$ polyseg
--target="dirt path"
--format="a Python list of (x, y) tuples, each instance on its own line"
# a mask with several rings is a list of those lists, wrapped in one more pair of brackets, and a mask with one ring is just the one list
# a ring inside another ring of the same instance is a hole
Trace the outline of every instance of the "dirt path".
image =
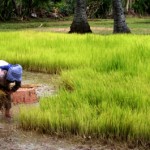
[(4, 122), (0, 124), (1, 127), (0, 132), (0, 149), (3, 150), (60, 150), (67, 149), (65, 150), (73, 149), (73, 147), (71, 144), (59, 139), (43, 135), (39, 135), (33, 132), (28, 132), (22, 131), (16, 128), (15, 124), (10, 122), (8, 123)]
[(17, 129), (14, 122), (13, 123), (4, 122), (0, 124), (0, 150), (65, 150), (74, 149), (72, 145), (68, 142), (54, 138), (49, 136), (36, 134), (35, 132), (27, 132)]
[[(33, 29), (36, 31), (45, 32), (50, 32), (48, 31), (52, 32), (67, 33), (69, 32), (70, 28), (71, 27), (66, 27), (56, 28), (52, 27), (54, 28), (51, 27), (51, 28), (46, 27), (48, 28), (42, 27), (40, 28)], [(91, 27), (92, 32), (95, 33), (112, 33), (112, 31), (113, 29), (108, 27), (104, 28), (106, 27)]]

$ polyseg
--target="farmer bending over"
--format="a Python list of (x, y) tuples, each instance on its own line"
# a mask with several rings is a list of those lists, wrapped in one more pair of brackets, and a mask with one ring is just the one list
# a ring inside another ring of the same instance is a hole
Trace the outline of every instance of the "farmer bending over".
[[(22, 74), (22, 67), (18, 64), (14, 65), (10, 64), (7, 62), (3, 60), (0, 60), (0, 110), (3, 110), (4, 107), (5, 111), (5, 117), (10, 118), (11, 118), (10, 112), (11, 106), (11, 93), (17, 91), (20, 86), (21, 86)], [(11, 89), (10, 85), (11, 83), (15, 83), (15, 84)]]

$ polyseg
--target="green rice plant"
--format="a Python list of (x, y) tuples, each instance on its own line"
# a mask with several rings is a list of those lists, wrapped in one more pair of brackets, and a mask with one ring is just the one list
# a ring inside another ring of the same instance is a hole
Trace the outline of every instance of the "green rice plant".
[(137, 140), (150, 141), (150, 99), (150, 49), (149, 36), (129, 35), (114, 35), (104, 36), (89, 34), (85, 35), (49, 33), (45, 33), (30, 31), (22, 31), (18, 32), (1, 32), (0, 37), (0, 58), (8, 61), (12, 63), (19, 63), (27, 70), (59, 74), (61, 78), (60, 88), (56, 95), (40, 99), (40, 108), (22, 109), (19, 116), (20, 126), (25, 129), (31, 129), (50, 134), (73, 134), (83, 136), (90, 136), (94, 138), (102, 137), (119, 138), (126, 140)]

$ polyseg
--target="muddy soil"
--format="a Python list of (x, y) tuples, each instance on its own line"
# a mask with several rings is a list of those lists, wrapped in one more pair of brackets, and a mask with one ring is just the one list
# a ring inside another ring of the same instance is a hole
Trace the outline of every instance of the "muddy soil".
[(0, 150), (132, 150), (147, 150), (150, 148), (148, 147), (143, 147), (145, 146), (137, 147), (136, 148), (135, 144), (131, 143), (130, 144), (124, 143), (108, 140), (95, 140), (78, 137), (60, 137), (52, 136), (41, 134), (31, 131), (24, 131), (18, 128), (16, 120), (10, 120), (12, 121), (4, 119), (1, 115), (0, 120)]
[[(135, 150), (142, 149), (150, 149), (150, 147), (143, 145), (145, 146), (136, 147), (134, 143), (125, 143), (109, 140), (94, 140), (90, 138), (83, 137), (59, 137), (40, 134), (37, 133), (32, 131), (24, 131), (20, 129), (19, 128), (17, 122), (17, 113), (19, 113), (19, 105), (14, 105), (11, 110), (14, 117), (10, 120), (6, 119), (0, 111), (0, 150), (126, 150), (131, 149)], [(38, 98), (42, 97), (43, 96), (49, 96), (55, 94), (56, 94), (57, 88), (57, 84), (54, 84), (59, 77), (57, 76), (53, 76), (45, 74), (39, 73), (24, 72), (23, 77), (23, 84), (34, 84), (38, 85), (36, 92), (37, 92)], [(39, 103), (34, 103), (36, 104), (32, 104), (32, 105), (36, 105)], [(28, 107), (29, 105), (30, 104), (26, 105)]]

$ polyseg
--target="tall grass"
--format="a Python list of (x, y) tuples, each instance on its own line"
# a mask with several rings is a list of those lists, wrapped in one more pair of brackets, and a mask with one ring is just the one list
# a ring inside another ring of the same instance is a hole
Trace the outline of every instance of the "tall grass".
[(33, 129), (52, 134), (61, 134), (63, 133), (81, 135), (96, 137), (110, 137), (121, 138), (127, 140), (133, 139), (150, 140), (150, 74), (150, 36), (126, 35), (112, 35), (108, 36), (92, 35), (61, 34), (51, 33), (44, 33), (29, 31), (19, 32), (0, 33), (0, 58), (8, 61), (12, 63), (20, 63), (24, 69), (49, 73), (59, 73), (61, 77), (61, 82), (60, 89), (57, 95), (51, 97), (40, 99), (40, 108), (33, 108), (29, 110), (23, 109), (20, 113), (20, 125), (26, 129)]

